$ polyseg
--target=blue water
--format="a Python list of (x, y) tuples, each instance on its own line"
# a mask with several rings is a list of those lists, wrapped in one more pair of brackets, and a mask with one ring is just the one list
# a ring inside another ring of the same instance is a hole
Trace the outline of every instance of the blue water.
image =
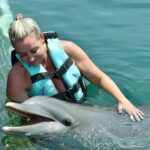
[[(150, 0), (121, 0), (82, 0), (78, 1), (70, 0), (31, 0), (22, 1), (14, 0), (0, 0), (0, 52), (0, 80), (1, 90), (0, 99), (1, 97), (0, 106), (2, 115), (1, 116), (1, 125), (7, 124), (7, 116), (4, 109), (5, 99), (6, 101), (5, 91), (7, 74), (10, 67), (10, 63), (9, 59), (10, 55), (10, 43), (8, 42), (7, 31), (9, 24), (16, 13), (21, 13), (28, 17), (35, 19), (43, 31), (57, 31), (61, 39), (70, 40), (76, 43), (85, 51), (95, 64), (105, 72), (113, 79), (123, 92), (130, 100), (132, 102), (137, 105), (141, 105), (150, 104), (150, 59), (150, 10)], [(89, 95), (89, 102), (105, 105), (113, 105), (117, 103), (111, 96), (101, 89), (90, 84), (88, 87)]]

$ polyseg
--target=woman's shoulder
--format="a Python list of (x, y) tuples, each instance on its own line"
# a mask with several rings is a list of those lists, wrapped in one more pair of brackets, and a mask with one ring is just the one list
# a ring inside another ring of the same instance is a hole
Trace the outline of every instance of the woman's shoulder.
[(10, 70), (8, 74), (8, 78), (11, 80), (16, 80), (19, 79), (17, 80), (22, 79), (26, 79), (28, 75), (27, 71), (25, 69), (22, 65), (22, 64), (18, 62), (14, 64)]

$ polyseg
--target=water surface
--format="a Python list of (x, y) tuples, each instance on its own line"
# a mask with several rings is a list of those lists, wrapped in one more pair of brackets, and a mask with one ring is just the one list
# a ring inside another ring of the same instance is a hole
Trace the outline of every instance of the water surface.
[[(10, 45), (7, 34), (8, 25), (9, 25), (16, 13), (21, 13), (28, 17), (35, 19), (43, 31), (57, 31), (59, 35), (60, 39), (71, 40), (77, 44), (85, 51), (95, 64), (111, 77), (116, 83), (127, 97), (136, 105), (141, 105), (150, 104), (150, 64), (150, 18), (149, 20), (150, 12), (150, 2), (147, 0), (121, 0), (123, 1), (117, 0), (82, 0), (78, 1), (70, 0), (46, 0), (42, 1), (38, 0), (26, 0), (26, 2), (15, 0), (1, 0), (0, 4), (0, 78), (1, 92), (0, 96), (1, 126), (8, 123), (7, 114), (5, 111), (4, 106), (6, 100), (6, 96), (5, 92), (7, 75), (10, 68)], [(90, 84), (88, 87), (89, 95), (89, 100), (90, 102), (102, 105), (116, 105), (116, 101), (104, 91)], [(3, 137), (2, 132), (0, 136)]]

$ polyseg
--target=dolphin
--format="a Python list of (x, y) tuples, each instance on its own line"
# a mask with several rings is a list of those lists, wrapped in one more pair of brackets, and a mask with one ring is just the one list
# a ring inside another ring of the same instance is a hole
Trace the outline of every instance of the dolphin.
[(150, 106), (144, 106), (138, 107), (145, 113), (145, 118), (140, 122), (132, 122), (126, 114), (118, 114), (115, 107), (102, 108), (97, 106), (81, 105), (67, 102), (50, 97), (42, 96), (35, 96), (21, 103), (9, 102), (5, 105), (9, 110), (14, 112), (24, 117), (31, 118), (27, 120), (29, 120), (37, 118), (41, 121), (33, 124), (14, 127), (6, 126), (2, 127), (3, 132), (7, 134), (16, 134), (30, 136), (35, 136), (39, 137), (43, 136), (48, 136), (54, 137), (58, 139), (61, 137), (61, 143), (63, 139), (66, 143), (68, 140), (68, 138), (78, 142), (86, 149), (97, 149), (126, 150), (124, 149), (133, 150), (143, 150), (150, 149)]

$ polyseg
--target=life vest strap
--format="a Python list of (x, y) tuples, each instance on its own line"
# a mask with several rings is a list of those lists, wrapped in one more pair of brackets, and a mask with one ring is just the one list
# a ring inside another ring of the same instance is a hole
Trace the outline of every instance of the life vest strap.
[(34, 83), (40, 80), (47, 79), (45, 78), (50, 78), (50, 79), (54, 78), (55, 74), (54, 73), (44, 72), (43, 73), (39, 73), (31, 76), (31, 80), (33, 84)]
[(57, 74), (61, 77), (64, 73), (66, 73), (68, 69), (73, 63), (73, 62), (68, 56), (68, 60), (67, 58), (66, 60), (62, 66), (57, 70), (56, 69)]
[(46, 42), (47, 44), (47, 39), (50, 39), (48, 38), (53, 39), (58, 38), (58, 36), (57, 32), (50, 31), (52, 32), (44, 32), (45, 43)]
[(32, 83), (36, 82), (40, 80), (42, 80), (48, 78), (52, 79), (53, 78), (61, 78), (61, 77), (67, 70), (72, 64), (73, 63), (71, 59), (68, 58), (65, 62), (60, 68), (60, 69), (57, 70), (51, 73), (49, 72), (45, 72), (36, 74), (31, 76), (31, 79)]
[(16, 52), (17, 54), (16, 50), (12, 50), (11, 53), (11, 61), (12, 67), (17, 61), (18, 63), (18, 60), (16, 56)]
[[(82, 78), (80, 77), (76, 84), (70, 89), (69, 89), (64, 92), (54, 95), (52, 96), (57, 98), (59, 99), (70, 100), (68, 101), (76, 102), (76, 100), (74, 96), (74, 94), (79, 90), (80, 86), (81, 88), (84, 87), (82, 80)], [(83, 103), (86, 99), (85, 97), (87, 96), (87, 92), (85, 88), (81, 89), (83, 90), (83, 95), (80, 100), (79, 103)]]
[(84, 85), (83, 86), (83, 81), (81, 76), (80, 76), (76, 84), (74, 84), (72, 88), (69, 90), (67, 91), (72, 95), (73, 95), (79, 90), (80, 86), (85, 96), (87, 96), (87, 92), (85, 91), (87, 91)]

